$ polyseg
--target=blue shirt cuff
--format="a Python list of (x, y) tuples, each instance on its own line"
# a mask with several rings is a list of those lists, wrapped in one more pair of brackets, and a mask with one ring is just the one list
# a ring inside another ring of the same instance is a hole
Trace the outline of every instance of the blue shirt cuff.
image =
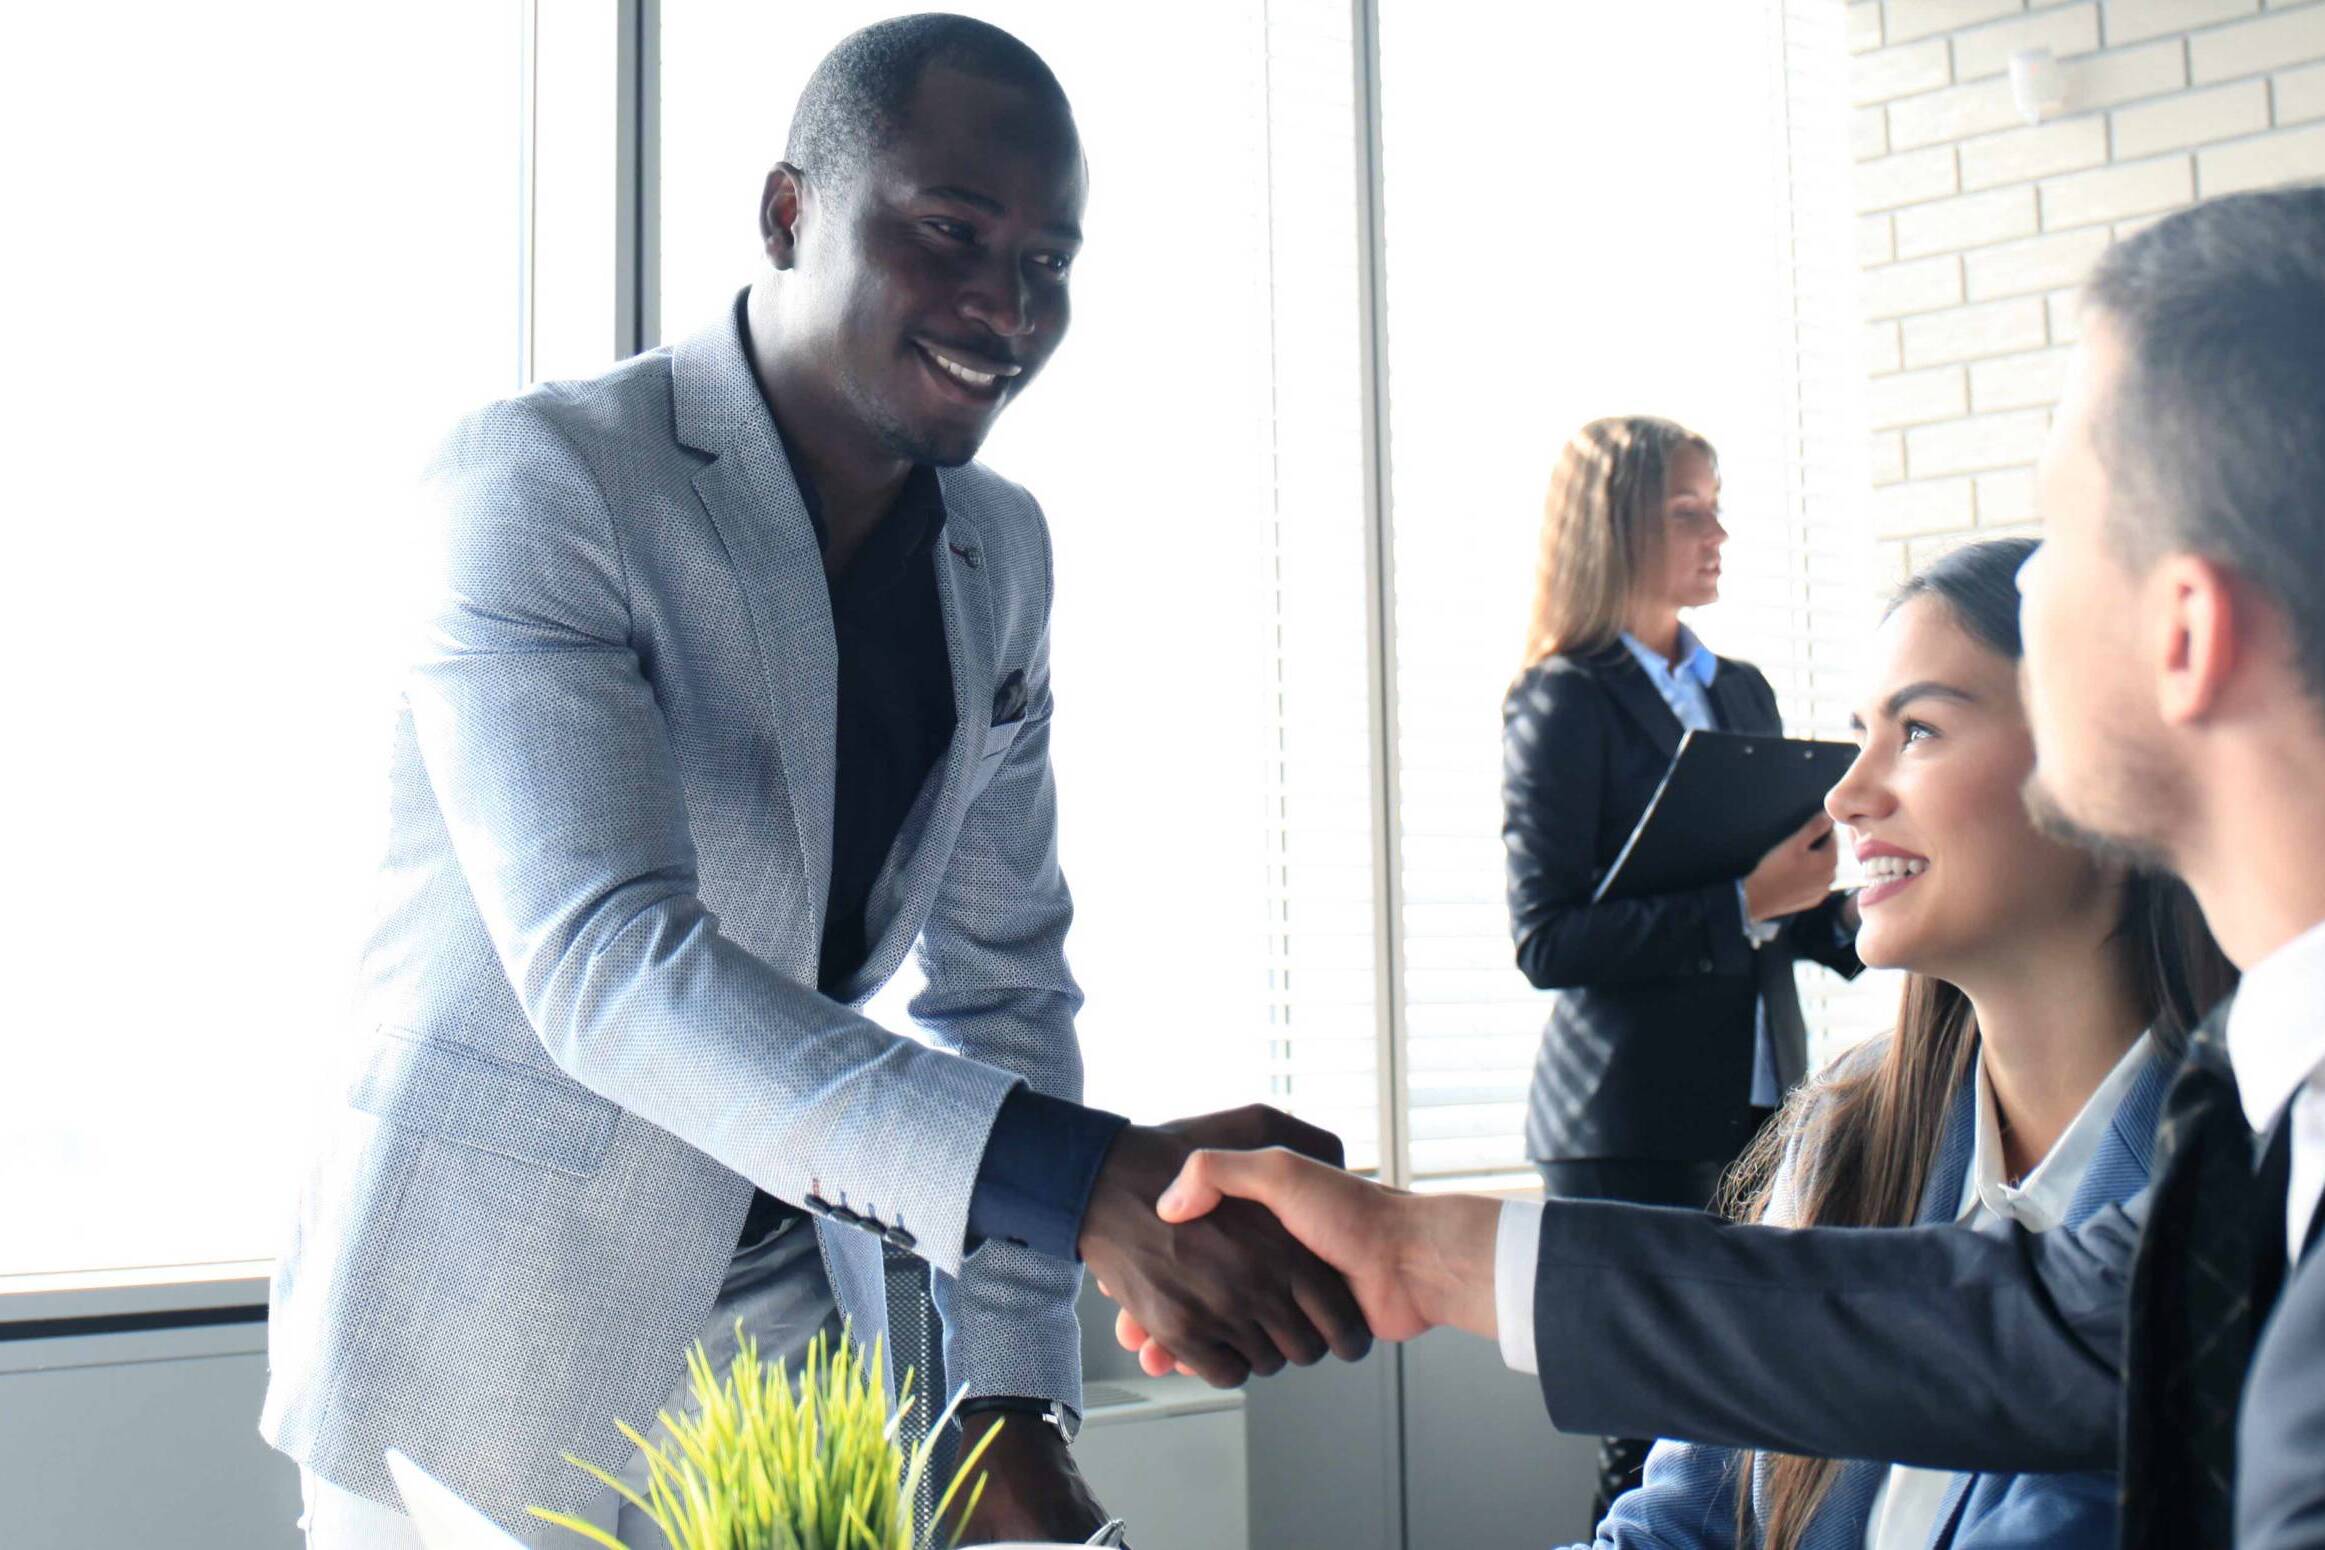
[(991, 1130), (969, 1206), (967, 1234), (970, 1253), (987, 1240), (1010, 1242), (1062, 1260), (1077, 1261), (1079, 1229), (1104, 1158), (1127, 1120), (1121, 1116), (1056, 1099), (1020, 1085), (1005, 1098)]
[(1745, 937), (1756, 948), (1774, 940), (1782, 931), (1782, 921), (1754, 921), (1751, 916), (1747, 891), (1743, 882), (1739, 879), (1735, 885), (1739, 912)]

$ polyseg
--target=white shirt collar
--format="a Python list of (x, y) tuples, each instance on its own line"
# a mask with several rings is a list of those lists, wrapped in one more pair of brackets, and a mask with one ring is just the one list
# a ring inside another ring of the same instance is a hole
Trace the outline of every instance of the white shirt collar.
[(2226, 1033), (2227, 1049), (2247, 1117), (2255, 1133), (2265, 1131), (2291, 1096), (2325, 1064), (2325, 922), (2318, 923), (2246, 972), (2228, 1014)]
[(2054, 1146), (2018, 1186), (2006, 1184), (1998, 1112), (1981, 1058), (1974, 1067), (1976, 1129), (1973, 1157), (1964, 1191), (1963, 1214), (1980, 1205), (1990, 1214), (2041, 1233), (2061, 1225), (2125, 1095), (2136, 1080), (2152, 1046), (2150, 1034), (2143, 1032), (2091, 1095)]

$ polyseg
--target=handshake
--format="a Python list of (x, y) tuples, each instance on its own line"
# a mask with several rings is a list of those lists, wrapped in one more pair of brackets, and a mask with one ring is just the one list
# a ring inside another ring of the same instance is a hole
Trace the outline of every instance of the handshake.
[(1176, 1370), (1225, 1388), (1332, 1354), (1351, 1361), (1366, 1355), (1375, 1336), (1400, 1342), (1447, 1323), (1490, 1338), (1496, 1334), (1493, 1270), (1498, 1205), (1475, 1197), (1422, 1197), (1377, 1185), (1342, 1171), (1343, 1150), (1337, 1137), (1264, 1105), (1154, 1127), (1126, 1126), (1107, 1155), (1083, 1221), (1079, 1247), (1102, 1292), (1121, 1306), (1116, 1336), (1153, 1376)]

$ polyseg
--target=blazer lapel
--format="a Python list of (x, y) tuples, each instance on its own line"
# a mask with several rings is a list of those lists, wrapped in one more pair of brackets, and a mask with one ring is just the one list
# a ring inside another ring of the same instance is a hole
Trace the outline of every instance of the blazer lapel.
[(1889, 1465), (1870, 1461), (1856, 1460), (1844, 1462), (1826, 1497), (1812, 1517), (1801, 1539), (1802, 1550), (1862, 1550), (1875, 1496), (1886, 1479)]
[(1684, 728), (1625, 645), (1619, 640), (1584, 658), (1616, 703), (1631, 717), (1667, 759), (1676, 752)]
[(2156, 1128), (2176, 1064), (2158, 1051), (2151, 1050), (2140, 1072), (2120, 1102), (2106, 1134), (2065, 1212), (2064, 1225), (2070, 1229), (2080, 1225), (2104, 1206), (2125, 1201), (2146, 1185), (2150, 1175)]
[(933, 903), (965, 815), (966, 791), (991, 721), (996, 651), (990, 590), (990, 564), (978, 532), (952, 479), (940, 472), (939, 481), (946, 509), (944, 525), (932, 555), (944, 625), (954, 701), (955, 728), (945, 756), (911, 807), (868, 898), (867, 915), (874, 942), (861, 971), (843, 990), (843, 999), (856, 1000), (871, 993), (895, 972)]
[(1943, 1500), (1929, 1546), (1929, 1550), (1948, 1550), (1957, 1538), (1973, 1488), (1987, 1477), (1969, 1473), (1960, 1473), (1955, 1475)]
[(1781, 732), (1780, 724), (1758, 691), (1758, 683), (1754, 675), (1722, 658), (1709, 688), (1716, 719), (1721, 730), (1735, 733), (1764, 734)]
[(1974, 1075), (1966, 1075), (1949, 1105), (1936, 1156), (1929, 1171), (1915, 1220), (1915, 1225), (1945, 1225), (1958, 1219), (1961, 1195), (1975, 1149), (1976, 1113)]
[(837, 695), (837, 656), (820, 546), (741, 342), (740, 325), (732, 313), (673, 351), (674, 411), (680, 441), (713, 457), (692, 481), (732, 561), (747, 606), (780, 769), (772, 783), (789, 810), (817, 912), (829, 891)]

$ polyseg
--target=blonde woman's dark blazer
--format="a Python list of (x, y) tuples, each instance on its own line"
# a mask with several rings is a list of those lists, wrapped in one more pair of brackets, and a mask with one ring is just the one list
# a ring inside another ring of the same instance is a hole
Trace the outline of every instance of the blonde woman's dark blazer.
[[(1682, 737), (1682, 725), (1627, 648), (1618, 642), (1598, 651), (1552, 657), (1521, 675), (1506, 698), (1503, 782), (1508, 901), (1517, 965), (1535, 987), (1555, 992), (1533, 1080), (1526, 1131), (1529, 1156), (1538, 1161), (1621, 1158), (1711, 1163), (1732, 1158), (1748, 1138), (1755, 1118), (1751, 1095), (1758, 1009), (1765, 1007), (1780, 1081), (1788, 1087), (1806, 1068), (1805, 1034), (1792, 970), (1803, 955), (1852, 976), (1861, 966), (1839, 923), (1838, 901), (1786, 920), (1778, 940), (1756, 951), (1747, 939), (1735, 878), (1680, 893), (1594, 904), (1590, 897), (1652, 798)], [(1782, 730), (1774, 691), (1756, 667), (1722, 658), (1709, 690), (1722, 730), (1774, 734)]]

